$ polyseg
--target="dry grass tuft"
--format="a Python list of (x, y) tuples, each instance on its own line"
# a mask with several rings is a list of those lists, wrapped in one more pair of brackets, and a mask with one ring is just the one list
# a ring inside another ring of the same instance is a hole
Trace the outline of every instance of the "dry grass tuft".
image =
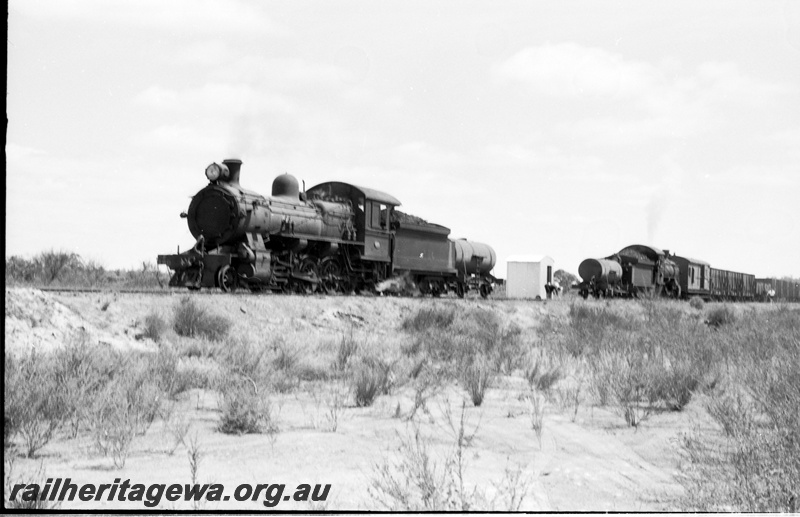
[(175, 308), (174, 313), (173, 328), (178, 335), (189, 337), (204, 337), (213, 341), (218, 341), (223, 339), (227, 334), (231, 326), (231, 322), (227, 318), (209, 313), (206, 309), (200, 306), (190, 295), (182, 298)]

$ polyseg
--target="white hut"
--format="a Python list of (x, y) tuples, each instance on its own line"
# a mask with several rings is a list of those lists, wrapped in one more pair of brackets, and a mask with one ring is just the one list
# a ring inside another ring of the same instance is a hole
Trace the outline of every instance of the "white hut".
[(507, 261), (507, 270), (506, 291), (508, 298), (539, 299), (547, 299), (551, 297), (546, 290), (546, 284), (553, 284), (554, 261), (551, 257), (544, 255), (534, 255), (528, 256), (517, 255), (509, 257)]

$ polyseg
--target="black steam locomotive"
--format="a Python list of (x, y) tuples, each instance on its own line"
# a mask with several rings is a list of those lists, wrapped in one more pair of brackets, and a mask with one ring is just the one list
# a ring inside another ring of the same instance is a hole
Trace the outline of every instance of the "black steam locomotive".
[(173, 271), (169, 286), (186, 287), (193, 290), (216, 287), (229, 292), (242, 285), (253, 291), (346, 293), (377, 289), (389, 279), (400, 278), (412, 283), (424, 294), (439, 295), (452, 291), (461, 297), (473, 290), (485, 297), (491, 293), (495, 279), (490, 273), (496, 262), (495, 252), (490, 246), (465, 240), (449, 240), (449, 229), (400, 212), (396, 208), (401, 202), (387, 193), (342, 182), (327, 182), (301, 192), (297, 180), (289, 174), (278, 176), (273, 183), (271, 196), (265, 197), (241, 187), (239, 183), (241, 160), (230, 159), (207, 167), (206, 176), (210, 183), (193, 197), (187, 213), (182, 213), (196, 242), (191, 249), (182, 253), (158, 256), (158, 261)]
[(673, 254), (666, 250), (644, 245), (631, 245), (608, 257), (601, 259), (585, 259), (578, 268), (582, 281), (578, 286), (579, 292), (585, 299), (590, 295), (597, 297), (637, 297), (643, 295), (660, 295), (685, 299), (692, 297), (717, 300), (748, 301), (759, 300), (764, 301), (772, 299), (790, 301), (800, 301), (800, 286), (793, 282), (771, 279), (756, 279), (754, 275), (713, 268), (706, 262)]

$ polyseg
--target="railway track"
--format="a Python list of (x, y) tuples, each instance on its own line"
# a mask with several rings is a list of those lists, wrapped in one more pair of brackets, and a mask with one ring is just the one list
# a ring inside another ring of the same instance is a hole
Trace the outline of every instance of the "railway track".
[[(189, 292), (184, 289), (121, 289), (87, 288), (42, 287), (30, 286), (19, 286), (22, 287), (28, 287), (46, 292), (64, 293), (97, 294), (136, 294), (159, 295), (165, 295), (186, 294)], [(246, 292), (238, 293), (224, 293), (220, 291), (204, 290), (202, 294), (220, 295), (224, 294), (236, 296), (238, 295), (251, 294)]]
[[(10, 287), (29, 288), (51, 293), (71, 294), (139, 294), (163, 296), (180, 295), (192, 294), (192, 291), (181, 288), (159, 289), (125, 289), (91, 288), (46, 287), (18, 285), (20, 286), (6, 286)], [(350, 296), (345, 294), (337, 294), (327, 295), (315, 293), (308, 294), (294, 293), (271, 293), (268, 291), (254, 292), (247, 290), (238, 290), (235, 292), (225, 292), (215, 289), (204, 289), (198, 292), (204, 295), (234, 297), (261, 296), (265, 295), (282, 296), (300, 296), (323, 297), (331, 297)], [(446, 299), (459, 299), (454, 295), (442, 297)], [(504, 298), (493, 298), (496, 300)]]

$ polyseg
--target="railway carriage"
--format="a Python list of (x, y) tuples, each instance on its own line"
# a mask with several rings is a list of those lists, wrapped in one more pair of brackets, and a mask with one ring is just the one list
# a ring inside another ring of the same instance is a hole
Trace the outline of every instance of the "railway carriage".
[(688, 298), (693, 296), (708, 297), (710, 293), (711, 275), (711, 267), (707, 262), (682, 256), (674, 255), (670, 257), (679, 267), (679, 282), (683, 296)]

